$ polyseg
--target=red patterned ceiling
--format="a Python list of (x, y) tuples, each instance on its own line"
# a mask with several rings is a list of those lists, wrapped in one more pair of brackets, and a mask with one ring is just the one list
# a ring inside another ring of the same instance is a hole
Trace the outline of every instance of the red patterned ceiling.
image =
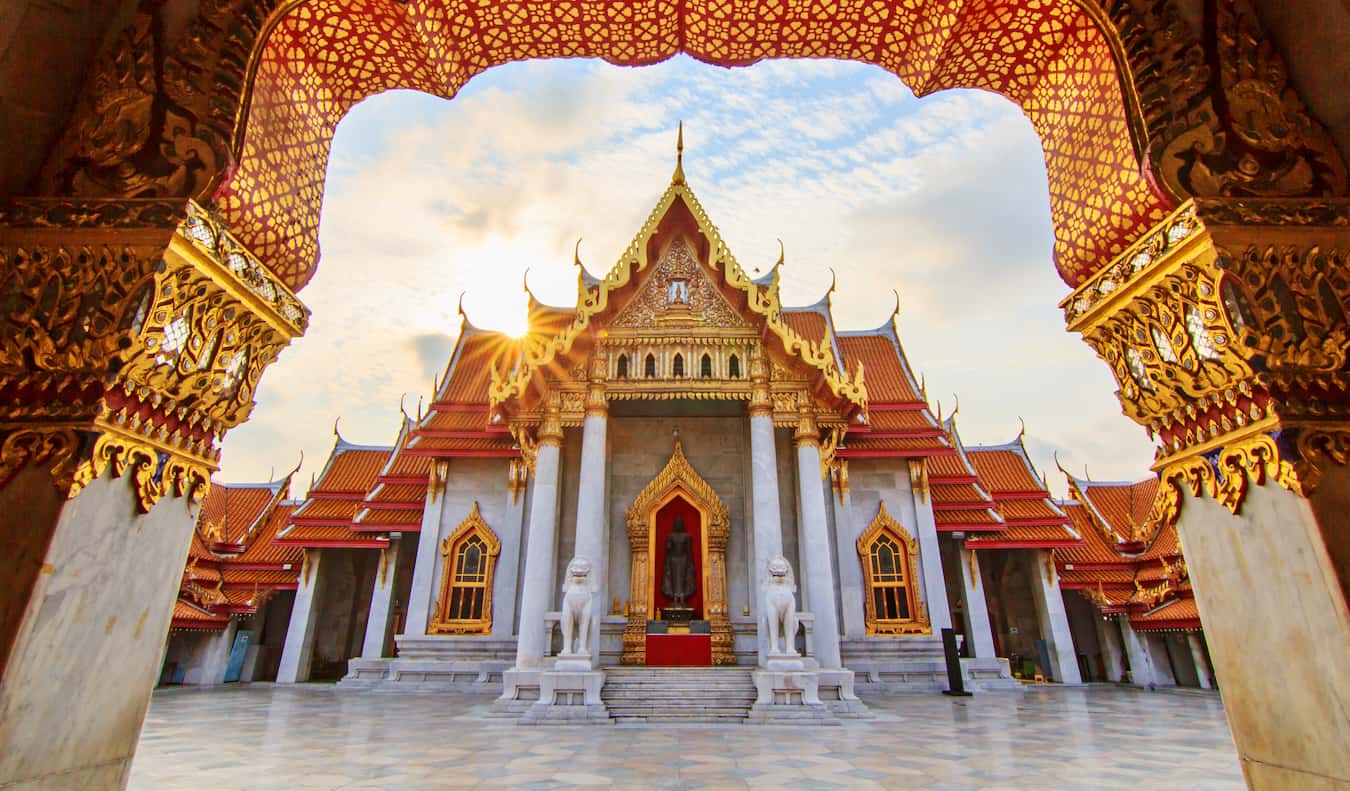
[(317, 230), (329, 146), (337, 123), (353, 105), (372, 94), (401, 87), (450, 98), (474, 75), (502, 63), (536, 58), (593, 57), (628, 66), (655, 62), (681, 52), (721, 66), (743, 65), (769, 58), (835, 58), (875, 64), (894, 73), (920, 96), (951, 87), (993, 90), (1016, 102), (1033, 122), (1045, 148), (1058, 270), (1073, 285), (1123, 250), (1145, 225), (1161, 220), (1166, 206), (1147, 186), (1131, 146), (1124, 98), (1107, 38), (1075, 0), (837, 0), (811, 3), (768, 0), (521, 0), (513, 3), (484, 0), (307, 0), (278, 20), (257, 59), (239, 166), (217, 193), (218, 204), (239, 236), (296, 289), (307, 283), (318, 265)]

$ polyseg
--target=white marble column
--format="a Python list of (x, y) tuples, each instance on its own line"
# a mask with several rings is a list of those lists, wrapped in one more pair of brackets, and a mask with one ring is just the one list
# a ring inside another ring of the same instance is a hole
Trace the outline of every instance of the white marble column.
[(304, 566), (301, 573), (278, 671), (277, 684), (300, 683), (308, 680), (313, 650), (318, 607), (317, 597), (323, 572), (322, 550), (306, 549), (304, 553)]
[(839, 588), (844, 639), (863, 639), (866, 635), (865, 608), (865, 594), (862, 567), (858, 557), (856, 542), (860, 532), (855, 528), (852, 517), (852, 498), (848, 489), (844, 488), (839, 496), (831, 503), (835, 513), (836, 549), (838, 554)]
[(562, 431), (555, 404), (551, 404), (539, 431), (526, 546), (526, 554), (515, 670), (538, 669), (542, 666), (545, 649), (544, 617), (554, 599), (553, 585), (558, 523), (558, 504)]
[[(525, 493), (523, 486), (514, 492), (508, 491), (501, 528), (496, 531), (500, 542), (500, 551), (494, 573), (494, 580), (492, 624), (490, 636), (495, 639), (508, 639), (515, 634), (517, 590), (519, 570), (519, 555), (525, 527), (524, 520)], [(513, 461), (512, 465), (519, 464), (523, 466), (522, 461)], [(508, 467), (508, 476), (515, 471)]]
[(184, 685), (215, 686), (223, 684), (238, 625), (237, 617), (232, 617), (224, 628), (220, 632), (208, 634), (204, 639), (198, 651), (194, 652), (193, 660), (186, 672), (183, 681)]
[(1132, 685), (1140, 687), (1148, 687), (1155, 683), (1152, 658), (1141, 636), (1133, 629), (1126, 614), (1119, 614), (1117, 618), (1124, 642), (1125, 651), (1129, 661)]
[(926, 466), (924, 460), (909, 460), (911, 487), (911, 496), (916, 516), (915, 530), (920, 550), (920, 567), (924, 585), (924, 597), (933, 633), (938, 636), (943, 628), (951, 628), (952, 624), (950, 606), (947, 594), (934, 515), (928, 489)]
[(1211, 669), (1207, 657), (1204, 645), (1199, 635), (1189, 632), (1186, 637), (1196, 671), (1199, 687), (1203, 689), (1210, 689), (1214, 687)]
[(393, 625), (391, 621), (395, 599), (394, 594), (401, 538), (394, 538), (382, 552), (372, 590), (368, 616), (361, 654), (361, 658), (374, 659), (383, 657)]
[[(753, 531), (753, 586), (749, 594), (755, 616), (759, 618), (763, 610), (760, 598), (768, 560), (783, 553), (782, 524), (775, 431), (772, 419), (772, 404), (768, 380), (768, 366), (761, 353), (757, 353), (749, 360), (749, 373), (752, 384), (752, 396), (749, 406), (751, 457), (751, 487)], [(763, 666), (766, 660), (767, 643), (764, 634), (758, 634), (759, 665)]]
[(606, 533), (606, 502), (607, 405), (604, 387), (605, 358), (597, 355), (591, 359), (591, 383), (588, 393), (582, 434), (575, 533), (574, 555), (591, 561), (597, 589), (590, 630), (593, 667), (598, 662), (600, 643), (600, 621), (606, 611), (608, 572), (608, 537)]
[(1051, 664), (1050, 672), (1055, 681), (1066, 684), (1082, 684), (1081, 676), (1061, 591), (1058, 585), (1052, 557), (1048, 550), (1036, 550), (1030, 559), (1033, 567), (1032, 581), (1033, 591), (1042, 637), (1046, 642)]
[(1150, 656), (1152, 663), (1154, 682), (1157, 686), (1175, 686), (1177, 682), (1174, 674), (1168, 654), (1168, 647), (1164, 636), (1160, 634), (1147, 634), (1142, 636), (1144, 645)]
[(1118, 630), (1112, 618), (1100, 615), (1094, 607), (1093, 616), (1099, 645), (1101, 650), (1106, 680), (1119, 683), (1122, 679), (1122, 648)]
[(961, 546), (959, 552), (965, 607), (964, 612), (966, 637), (972, 658), (994, 658), (996, 654), (977, 552)]
[(830, 544), (826, 519), (824, 487), (822, 483), (819, 433), (813, 415), (805, 407), (794, 438), (797, 448), (799, 505), (802, 522), (800, 533), (802, 540), (800, 551), (802, 575), (806, 582), (810, 611), (814, 617), (814, 640), (815, 656), (822, 669), (831, 670), (841, 668), (840, 641), (836, 600), (836, 588), (833, 577)]
[(430, 475), (415, 559), (404, 626), (404, 635), (425, 636), (436, 594), (434, 586), (440, 560), (439, 549), (441, 541), (440, 530), (449, 472), (449, 462), (445, 460), (433, 460)]

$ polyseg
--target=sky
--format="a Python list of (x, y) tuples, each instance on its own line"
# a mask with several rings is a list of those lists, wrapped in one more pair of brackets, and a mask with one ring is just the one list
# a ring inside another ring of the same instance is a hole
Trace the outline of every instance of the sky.
[(310, 327), (263, 376), (251, 420), (226, 436), (219, 480), (241, 483), (279, 477), (305, 458), (291, 490), (299, 496), (332, 450), (335, 420), (346, 441), (392, 445), (403, 405), (412, 414), (443, 371), (459, 329), (458, 301), (476, 326), (518, 333), (525, 325), (524, 279), (541, 302), (575, 304), (574, 244), (591, 273), (604, 276), (670, 183), (677, 122), (684, 121), (686, 177), (735, 256), (747, 271), (766, 271), (786, 246), (781, 292), (785, 305), (814, 303), (838, 275), (833, 311), (839, 329), (875, 328), (888, 320), (899, 291), (899, 333), (912, 367), (925, 377), (931, 407), (948, 415), (959, 399), (958, 426), (967, 445), (1010, 442), (1025, 422), (1027, 451), (1059, 495), (1066, 487), (1054, 464), (1099, 480), (1132, 480), (1147, 476), (1153, 449), (1142, 429), (1121, 415), (1110, 370), (1079, 337), (1066, 333), (1057, 303), (1069, 292), (1051, 264), (1052, 233), (1043, 156), (1034, 130), (1015, 105), (992, 93), (951, 90), (918, 100), (898, 79), (876, 67), (829, 61), (776, 61), (730, 71), (681, 57), (637, 70), (588, 61), (534, 61), (499, 67), (475, 78), (451, 101), (407, 91), (383, 93), (356, 106), (338, 127), (331, 153), (320, 231), (321, 259), (317, 274), (299, 296), (314, 311)]

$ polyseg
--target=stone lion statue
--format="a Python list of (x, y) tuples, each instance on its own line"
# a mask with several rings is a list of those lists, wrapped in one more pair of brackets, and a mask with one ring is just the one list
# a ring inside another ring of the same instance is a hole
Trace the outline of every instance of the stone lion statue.
[(562, 589), (563, 595), (561, 622), (563, 644), (560, 656), (590, 656), (589, 641), (591, 627), (594, 595), (597, 590), (594, 580), (591, 560), (581, 557), (574, 557), (568, 564)]
[(797, 589), (792, 568), (787, 559), (780, 554), (773, 557), (768, 561), (766, 574), (762, 588), (762, 626), (767, 637), (770, 654), (780, 654), (796, 655), (794, 644), (798, 623), (794, 595)]

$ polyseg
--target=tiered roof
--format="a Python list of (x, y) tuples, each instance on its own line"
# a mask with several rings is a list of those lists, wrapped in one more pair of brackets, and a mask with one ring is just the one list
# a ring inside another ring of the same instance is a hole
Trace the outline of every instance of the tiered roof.
[[(345, 441), (335, 429), (335, 444), (325, 465), (311, 486), (304, 501), (288, 518), (286, 525), (273, 541), (279, 545), (306, 548), (386, 548), (390, 542), (387, 537), (358, 532), (353, 529), (354, 520), (394, 454), (394, 447), (359, 445)], [(408, 431), (408, 422), (405, 418), (399, 439)]]
[(1198, 630), (1201, 626), (1175, 523), (1166, 521), (1160, 522), (1148, 518), (1159, 486), (1156, 476), (1138, 481), (1101, 482), (1065, 474), (1072, 499), (1062, 504), (1084, 536), (1084, 547), (1056, 554), (1061, 588), (1077, 590), (1091, 600), (1104, 613), (1126, 613), (1135, 630)]
[(429, 456), (411, 455), (407, 450), (415, 428), (414, 421), (405, 418), (395, 448), (380, 471), (353, 521), (352, 530), (359, 533), (384, 532), (420, 532), (432, 460)]
[(214, 630), (225, 628), (232, 614), (252, 614), (275, 590), (295, 589), (302, 559), (302, 549), (276, 546), (272, 541), (298, 504), (287, 502), (291, 475), (279, 480), (255, 484), (229, 484), (214, 482), (204, 500), (192, 537), (171, 625), (173, 629)]

